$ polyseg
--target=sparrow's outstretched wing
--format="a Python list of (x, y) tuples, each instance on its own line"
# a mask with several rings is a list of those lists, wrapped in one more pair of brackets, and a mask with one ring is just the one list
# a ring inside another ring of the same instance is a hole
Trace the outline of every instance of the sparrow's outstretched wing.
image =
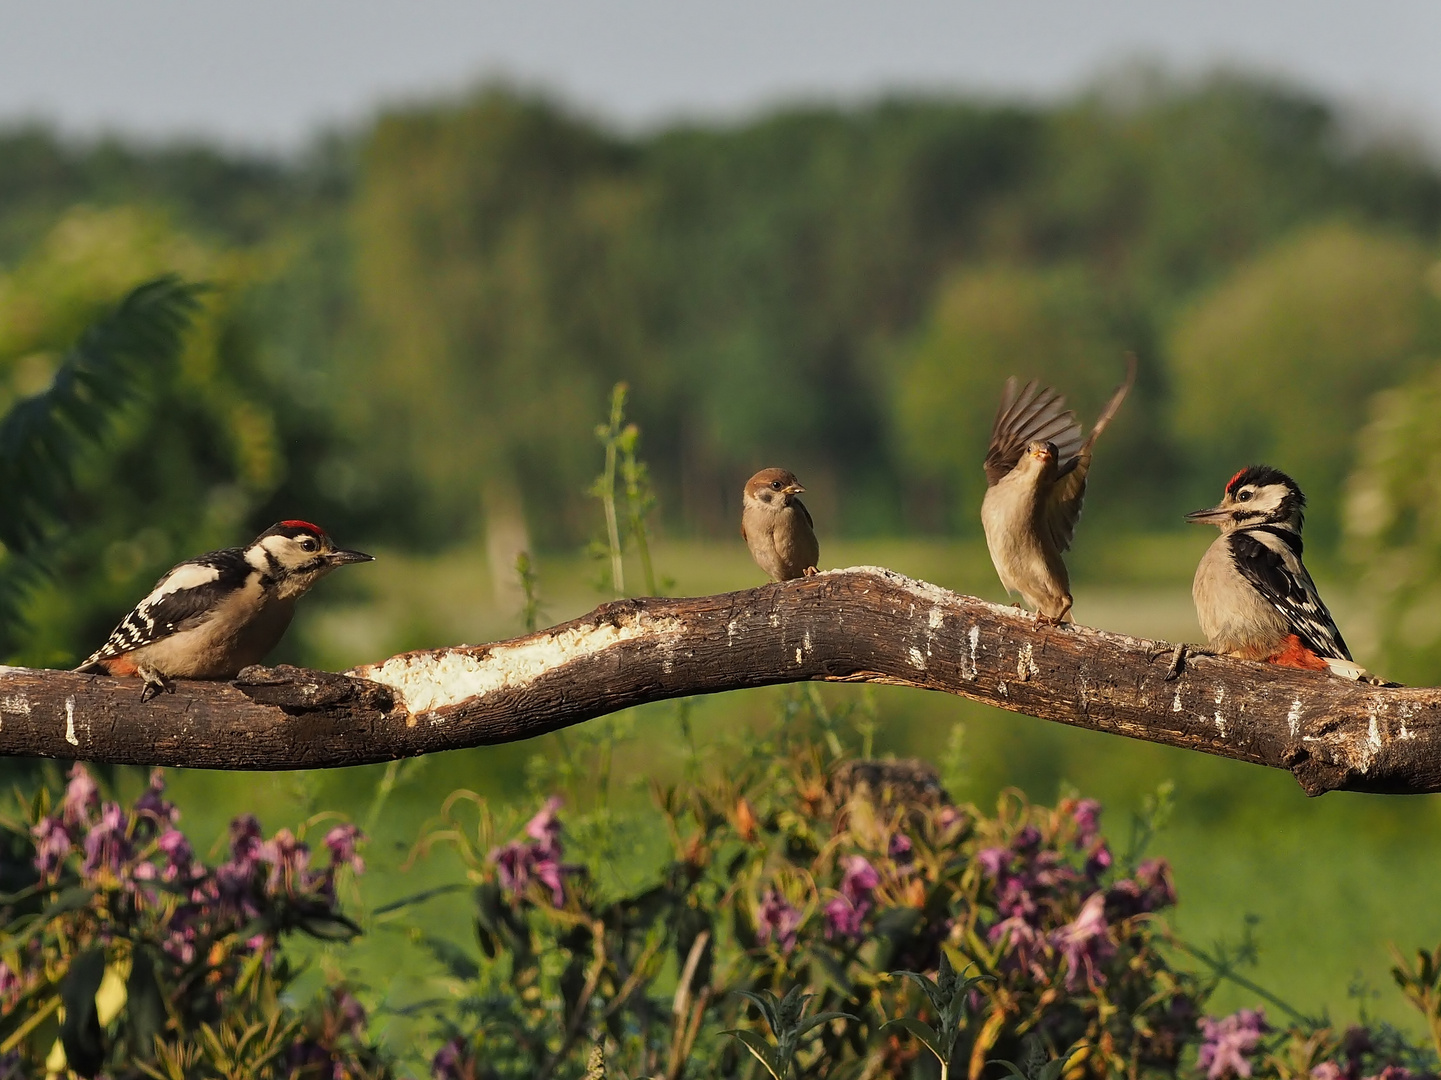
[(1068, 460), (1064, 453), (1058, 453), (1058, 478), (1048, 495), (1043, 525), (1048, 531), (1055, 550), (1066, 551), (1070, 546), (1081, 511), (1095, 441), (1112, 420), (1133, 384), (1136, 372), (1136, 359), (1133, 354), (1128, 356), (1127, 374), (1102, 411), (1092, 429), (1074, 456)]
[(1055, 444), (1059, 463), (1077, 455), (1082, 444), (1082, 430), (1074, 412), (1065, 408), (1065, 398), (1049, 387), (1042, 386), (1034, 379), (1021, 387), (1013, 375), (1007, 381), (994, 423), (984, 465), (989, 485), (993, 486), (1013, 470), (1030, 443), (1039, 441)]

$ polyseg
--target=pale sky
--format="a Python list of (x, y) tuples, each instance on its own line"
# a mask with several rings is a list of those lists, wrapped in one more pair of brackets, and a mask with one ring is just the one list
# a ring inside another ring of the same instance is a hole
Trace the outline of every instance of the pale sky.
[(1184, 75), (1222, 65), (1281, 74), (1441, 142), (1441, 6), (1434, 0), (836, 0), (248, 0), (0, 0), (0, 124), (45, 117), (78, 134), (110, 129), (153, 138), (200, 135), (233, 145), (283, 151), (302, 146), (321, 127), (358, 123), (386, 102), (431, 96), (497, 78), (549, 89), (588, 113), (631, 127), (648, 127), (677, 118), (737, 118), (784, 99), (859, 99), (891, 89), (978, 91), (997, 96), (1055, 98), (1128, 61), (1154, 61)]

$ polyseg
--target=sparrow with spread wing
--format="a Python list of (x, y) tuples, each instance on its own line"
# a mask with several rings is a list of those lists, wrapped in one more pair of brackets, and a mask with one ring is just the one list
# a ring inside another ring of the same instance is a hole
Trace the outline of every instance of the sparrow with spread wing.
[(981, 515), (990, 555), (1003, 585), (1037, 611), (1038, 618), (1056, 625), (1066, 620), (1073, 604), (1062, 554), (1069, 548), (1081, 510), (1094, 443), (1116, 413), (1135, 379), (1135, 356), (1129, 356), (1126, 376), (1085, 438), (1074, 412), (1066, 409), (1064, 396), (1032, 379), (1022, 387), (1014, 376), (1007, 380), (984, 462), (988, 484)]

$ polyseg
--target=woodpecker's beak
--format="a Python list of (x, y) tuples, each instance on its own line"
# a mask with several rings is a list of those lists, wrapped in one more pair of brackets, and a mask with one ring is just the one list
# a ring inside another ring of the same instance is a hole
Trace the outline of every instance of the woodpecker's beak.
[(806, 489), (798, 483), (794, 483), (782, 489), (783, 494), (789, 495), (803, 493)]
[(375, 560), (374, 556), (355, 550), (340, 549), (329, 553), (328, 560), (334, 565), (341, 565)]
[(1212, 524), (1217, 525), (1221, 524), (1229, 517), (1230, 509), (1222, 505), (1194, 511), (1185, 515), (1185, 520), (1190, 523)]

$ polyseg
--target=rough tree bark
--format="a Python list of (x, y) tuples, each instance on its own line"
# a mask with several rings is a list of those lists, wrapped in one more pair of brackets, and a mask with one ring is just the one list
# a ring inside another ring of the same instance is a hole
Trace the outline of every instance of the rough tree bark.
[(233, 684), (181, 682), (176, 692), (140, 705), (138, 680), (0, 667), (0, 753), (118, 763), (254, 770), (335, 767), (524, 739), (638, 704), (677, 697), (806, 680), (883, 683), (947, 692), (1036, 717), (1290, 770), (1309, 795), (1337, 789), (1397, 793), (1441, 792), (1441, 688), (1377, 688), (1319, 674), (1219, 658), (1193, 657), (1177, 681), (1165, 682), (1168, 645), (1082, 627), (1049, 627), (1016, 610), (957, 594), (879, 568), (860, 567), (740, 592), (696, 598), (618, 600), (569, 623), (507, 642), (407, 653), (339, 676), (289, 667), (247, 669)]

